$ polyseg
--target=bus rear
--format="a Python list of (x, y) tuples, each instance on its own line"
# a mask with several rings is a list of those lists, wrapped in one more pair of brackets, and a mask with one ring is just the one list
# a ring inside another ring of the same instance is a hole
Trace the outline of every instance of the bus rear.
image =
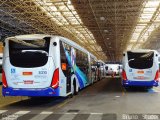
[(155, 51), (147, 51), (135, 52), (129, 51), (124, 54), (123, 63), (122, 79), (122, 83), (124, 87), (136, 86), (147, 87), (149, 88), (153, 86), (158, 86), (159, 71), (158, 62), (158, 53)]
[(53, 58), (50, 54), (49, 51), (50, 47), (50, 39), (51, 38), (47, 37), (41, 39), (32, 37), (28, 39), (29, 38), (17, 38), (13, 37), (8, 39), (5, 42), (5, 46), (3, 64), (2, 80), (3, 86), (3, 95), (6, 96), (57, 96), (59, 95), (57, 85), (58, 80), (59, 76), (59, 72), (54, 63)]

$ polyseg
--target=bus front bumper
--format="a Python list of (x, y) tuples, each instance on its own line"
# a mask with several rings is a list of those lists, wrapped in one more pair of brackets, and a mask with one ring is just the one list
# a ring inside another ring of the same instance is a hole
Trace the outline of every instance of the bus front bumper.
[(25, 88), (27, 89), (23, 88), (25, 89), (19, 88), (14, 88), (8, 87), (6, 88), (2, 87), (2, 92), (3, 96), (26, 96), (35, 97), (33, 96), (37, 97), (40, 96), (38, 97), (45, 96), (52, 96), (50, 97), (55, 96), (59, 96), (59, 88), (55, 89), (51, 88), (51, 87), (36, 89), (35, 88), (31, 89)]
[(155, 86), (156, 88), (158, 85), (158, 81), (153, 80), (151, 81), (136, 81), (126, 80), (122, 80), (122, 85), (125, 87), (135, 86), (139, 86), (146, 87), (144, 86), (149, 87)]

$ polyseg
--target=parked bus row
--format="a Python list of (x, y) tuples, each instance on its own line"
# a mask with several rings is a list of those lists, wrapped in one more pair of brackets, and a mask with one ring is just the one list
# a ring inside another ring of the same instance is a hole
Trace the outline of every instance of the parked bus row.
[(72, 41), (66, 38), (58, 36), (44, 35), (40, 35), (36, 34), (34, 35), (21, 35), (7, 38), (4, 42), (4, 47), (2, 73), (2, 92), (3, 96), (31, 96), (29, 97), (38, 96), (63, 96), (74, 95), (78, 93), (82, 89), (93, 83), (102, 79), (107, 75), (109, 75), (113, 77), (117, 75), (121, 76), (122, 80), (122, 85), (126, 88), (134, 86), (145, 87), (150, 88), (154, 86), (158, 86), (159, 78), (159, 53), (154, 50), (140, 50), (128, 51), (123, 54), (123, 60), (122, 64), (105, 64), (102, 60), (98, 60), (95, 56), (85, 49), (79, 45)]

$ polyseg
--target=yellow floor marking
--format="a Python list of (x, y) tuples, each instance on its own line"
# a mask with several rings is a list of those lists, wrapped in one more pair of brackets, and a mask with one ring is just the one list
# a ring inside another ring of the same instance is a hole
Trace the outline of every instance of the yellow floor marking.
[(59, 106), (58, 104), (58, 108), (60, 108), (64, 106), (65, 105), (71, 101), (64, 101), (62, 104), (61, 102)]
[(126, 95), (125, 94), (124, 90), (123, 92), (122, 90), (122, 96)]
[(76, 98), (76, 96), (72, 96), (74, 97), (63, 102), (58, 105), (58, 108), (60, 108), (64, 106), (68, 103), (72, 101), (72, 100)]

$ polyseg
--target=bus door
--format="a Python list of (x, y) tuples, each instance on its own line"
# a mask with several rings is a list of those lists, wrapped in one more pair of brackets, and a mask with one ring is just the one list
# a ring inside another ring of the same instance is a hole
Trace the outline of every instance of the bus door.
[(92, 84), (96, 79), (96, 66), (92, 65), (91, 66), (91, 78)]
[(100, 62), (98, 62), (96, 63), (97, 69), (97, 80), (100, 80), (101, 78), (101, 71)]
[(70, 50), (70, 46), (64, 43), (62, 45), (62, 42), (60, 42), (60, 46), (61, 58), (61, 64), (62, 70), (66, 78), (66, 87), (67, 93), (71, 92), (71, 74), (72, 76), (71, 72), (72, 72), (71, 66), (69, 62), (71, 58)]
[(71, 72), (72, 70), (70, 65), (68, 63), (67, 68), (67, 93), (71, 92), (71, 74), (72, 76)]

